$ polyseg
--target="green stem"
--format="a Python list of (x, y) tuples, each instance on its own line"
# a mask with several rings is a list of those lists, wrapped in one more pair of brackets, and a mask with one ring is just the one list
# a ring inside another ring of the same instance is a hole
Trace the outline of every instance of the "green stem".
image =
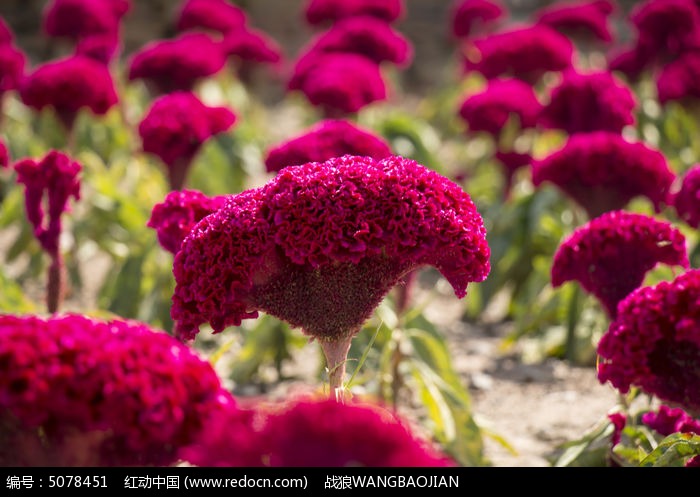
[(570, 299), (567, 311), (566, 330), (565, 357), (572, 364), (576, 362), (576, 329), (579, 316), (580, 298), (581, 293), (578, 285), (574, 285), (573, 291)]
[(329, 395), (333, 397), (338, 401), (343, 402), (345, 395), (345, 391), (343, 383), (346, 371), (347, 356), (350, 348), (353, 334), (348, 337), (334, 340), (320, 340), (320, 344), (326, 359), (329, 379)]

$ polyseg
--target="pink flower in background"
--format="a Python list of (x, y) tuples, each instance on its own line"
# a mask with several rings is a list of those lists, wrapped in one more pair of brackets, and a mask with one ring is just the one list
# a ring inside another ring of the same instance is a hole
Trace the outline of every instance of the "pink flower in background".
[(332, 23), (345, 18), (364, 15), (368, 15), (376, 17), (387, 22), (394, 22), (401, 18), (405, 13), (403, 0), (307, 0), (304, 9), (304, 15), (307, 22), (311, 25), (319, 25), (325, 23)]
[(533, 159), (529, 153), (525, 153), (514, 151), (507, 151), (497, 150), (494, 155), (495, 159), (500, 163), (503, 169), (505, 178), (503, 190), (504, 195), (506, 198), (510, 195), (515, 175), (519, 169), (529, 166), (532, 163)]
[(10, 167), (11, 160), (9, 151), (4, 141), (0, 140), (0, 169), (6, 169)]
[(348, 155), (368, 156), (378, 160), (386, 157), (392, 154), (389, 144), (382, 138), (364, 129), (360, 128), (350, 121), (339, 119), (327, 119), (319, 122), (303, 134), (270, 148), (267, 152), (265, 159), (265, 165), (268, 172), (278, 172), (284, 167), (294, 165), (301, 165), (310, 162), (322, 162), (332, 158)]
[(582, 73), (572, 69), (563, 72), (561, 81), (554, 86), (548, 89), (549, 98), (540, 116), (539, 124), (546, 128), (563, 130), (570, 134), (595, 131), (607, 131), (621, 133), (625, 126), (632, 125), (636, 122), (635, 113), (638, 99), (629, 87), (608, 71), (599, 71)]
[(168, 193), (162, 202), (154, 205), (147, 226), (156, 230), (158, 241), (162, 248), (174, 254), (179, 250), (182, 241), (196, 223), (206, 216), (217, 210), (223, 206), (226, 196), (220, 196), (210, 197), (197, 190), (176, 190)]
[(627, 420), (625, 414), (618, 412), (608, 414), (608, 418), (613, 426), (614, 430), (611, 436), (611, 446), (615, 446), (620, 442), (623, 430), (625, 427)]
[(600, 42), (609, 43), (613, 41), (613, 33), (609, 17), (615, 11), (615, 6), (611, 0), (563, 0), (546, 6), (536, 12), (534, 18), (535, 23), (546, 25), (561, 32), (574, 40), (589, 41), (595, 40)]
[(552, 28), (542, 25), (529, 25), (522, 27), (515, 27), (475, 39), (471, 43), (465, 50), (463, 54), (464, 69), (467, 73), (472, 71), (480, 73), (487, 79), (494, 79), (500, 77), (513, 77), (532, 83), (538, 81), (541, 76), (550, 71), (561, 71), (572, 66), (573, 62), (574, 47), (569, 39)]
[(248, 27), (241, 28), (232, 30), (226, 33), (222, 41), (222, 48), (227, 57), (235, 57), (244, 62), (267, 63), (275, 64), (281, 61), (283, 57), (283, 50), (277, 41), (262, 31)]
[(500, 0), (457, 0), (453, 5), (450, 12), (450, 25), (452, 36), (458, 39), (471, 37), (483, 33), (486, 27), (494, 25), (507, 14), (507, 9), (501, 4)]
[(660, 69), (656, 78), (657, 96), (658, 100), (661, 104), (665, 104), (670, 101), (675, 101), (687, 99), (700, 99), (700, 53), (694, 52), (689, 52), (670, 62)]
[(657, 411), (649, 411), (643, 414), (641, 419), (643, 423), (665, 437), (675, 433), (689, 433), (700, 434), (700, 420), (694, 418), (682, 409), (678, 407), (674, 408), (663, 404), (659, 406)]
[(686, 171), (682, 178), (681, 185), (678, 191), (673, 193), (671, 202), (679, 217), (690, 226), (696, 229), (700, 228), (700, 165), (696, 164)]
[(636, 46), (626, 47), (619, 47), (611, 49), (607, 55), (607, 67), (609, 71), (622, 73), (630, 82), (637, 82), (648, 68), (649, 56), (643, 49)]
[(605, 212), (624, 208), (633, 198), (641, 196), (648, 198), (657, 213), (668, 202), (670, 189), (676, 177), (663, 154), (642, 142), (628, 141), (619, 134), (602, 131), (587, 133), (579, 133), (570, 136), (564, 145), (544, 158), (535, 160), (532, 165), (532, 179), (535, 186), (550, 182), (585, 209), (590, 220)]
[(8, 44), (12, 44), (15, 40), (15, 36), (12, 30), (5, 19), (0, 15), (0, 45)]
[(76, 40), (95, 35), (116, 34), (119, 30), (119, 25), (122, 18), (131, 8), (131, 0), (52, 0), (46, 5), (43, 15), (43, 24), (46, 34), (52, 37), (66, 37)]
[(104, 64), (108, 64), (116, 58), (120, 50), (120, 42), (118, 37), (114, 34), (110, 34), (94, 35), (88, 36), (81, 39), (77, 42), (75, 49), (76, 54), (88, 57)]
[(25, 72), (26, 58), (25, 54), (11, 42), (0, 44), (0, 99), (7, 92), (19, 89), (20, 84)]
[(598, 366), (598, 379), (604, 385), (607, 381), (624, 395), (633, 386), (674, 407), (680, 407), (693, 416), (700, 416), (700, 390), (698, 386), (700, 375), (696, 366), (700, 360), (700, 270), (690, 269), (673, 279), (637, 289), (619, 303), (617, 316), (599, 342), (597, 349), (600, 359)]
[(459, 116), (464, 120), (468, 127), (468, 132), (485, 132), (497, 138), (501, 134), (509, 119), (516, 119), (517, 129), (533, 128), (537, 123), (538, 117), (542, 109), (542, 105), (539, 101), (533, 89), (529, 84), (517, 79), (496, 79), (488, 82), (485, 88), (464, 98), (459, 109)]
[(0, 461), (7, 466), (165, 466), (177, 463), (178, 449), (194, 442), (206, 428), (209, 418), (215, 413), (234, 404), (235, 400), (222, 386), (213, 366), (171, 335), (135, 321), (116, 319), (105, 321), (74, 314), (49, 317), (0, 315), (0, 436)]
[(237, 117), (234, 112), (225, 107), (211, 107), (204, 104), (194, 93), (177, 91), (159, 97), (153, 102), (139, 124), (138, 130), (142, 143), (143, 151), (159, 157), (167, 167), (169, 182), (171, 190), (181, 190), (184, 184), (192, 161), (205, 142), (215, 135), (226, 131), (236, 123)]
[(128, 65), (128, 81), (145, 80), (156, 94), (162, 94), (177, 91), (191, 91), (200, 80), (214, 75), (224, 68), (226, 63), (226, 56), (221, 41), (216, 41), (201, 32), (188, 32), (171, 39), (155, 40), (145, 45), (133, 55)]
[(46, 62), (34, 68), (32, 72), (24, 78), (20, 85), (19, 91), (21, 99), (24, 104), (38, 111), (48, 107), (53, 108), (66, 129), (71, 130), (78, 114), (82, 109), (88, 109), (97, 115), (104, 115), (119, 101), (111, 73), (105, 65), (85, 56), (76, 55)]
[(247, 16), (244, 10), (238, 6), (231, 3), (227, 0), (184, 0), (181, 5), (177, 14), (176, 25), (177, 31), (201, 30), (214, 32), (222, 35), (245, 27), (248, 21)]
[(659, 264), (689, 268), (685, 236), (670, 223), (642, 214), (623, 211), (612, 211), (603, 214), (575, 230), (558, 248), (555, 254), (551, 271), (551, 282), (555, 288), (569, 281), (577, 281), (585, 291), (595, 296), (605, 308), (609, 317), (615, 318), (619, 302), (642, 284), (647, 273)]
[(387, 89), (379, 65), (364, 56), (352, 53), (332, 52), (330, 53), (309, 53), (297, 61), (287, 86), (289, 91), (298, 91), (304, 95), (311, 104), (322, 109), (325, 117), (336, 118), (355, 113), (372, 103), (385, 100), (387, 96)]

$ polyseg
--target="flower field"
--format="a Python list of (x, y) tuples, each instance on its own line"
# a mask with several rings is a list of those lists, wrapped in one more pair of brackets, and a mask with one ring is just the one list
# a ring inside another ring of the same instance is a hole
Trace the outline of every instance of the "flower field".
[[(292, 22), (308, 31), (308, 39), (297, 51), (257, 25), (243, 1), (179, 0), (166, 31), (127, 51), (124, 35), (137, 14), (134, 0), (47, 0), (41, 11), (39, 37), (52, 45), (54, 55), (45, 58), (21, 46), (18, 26), (0, 16), (0, 462), (0, 466), (145, 467), (482, 467), (494, 465), (484, 450), (488, 441), (510, 449), (509, 440), (483, 423), (459, 368), (470, 329), (505, 329), (498, 348), (532, 364), (554, 361), (582, 369), (618, 394), (599, 423), (558, 446), (548, 462), (553, 467), (699, 466), (700, 462), (700, 175), (699, 117), (700, 3), (693, 0), (647, 0), (623, 6), (611, 0), (560, 0), (518, 15), (500, 0), (454, 0), (441, 32), (453, 55), (428, 92), (409, 90), (407, 73), (416, 62), (417, 45), (403, 23), (413, 15), (411, 2), (399, 0), (304, 0)], [(300, 389), (275, 390), (291, 367), (308, 371)], [(277, 101), (262, 97), (262, 86), (278, 89)]]

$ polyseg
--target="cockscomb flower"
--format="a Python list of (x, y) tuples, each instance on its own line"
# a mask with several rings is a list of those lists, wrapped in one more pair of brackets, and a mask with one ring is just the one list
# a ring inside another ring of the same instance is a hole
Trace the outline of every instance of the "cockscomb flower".
[(4, 18), (0, 15), (0, 45), (5, 44), (12, 44), (15, 40), (15, 36), (12, 30)]
[(12, 43), (0, 43), (0, 100), (7, 92), (19, 89), (24, 74), (26, 62), (26, 57), (24, 53)]
[(694, 418), (682, 409), (677, 407), (671, 407), (667, 405), (661, 404), (656, 411), (649, 411), (644, 413), (641, 419), (643, 423), (663, 436), (668, 436), (674, 433), (691, 433), (700, 434), (700, 420)]
[(341, 119), (329, 119), (321, 121), (302, 134), (270, 148), (265, 156), (265, 165), (268, 172), (277, 172), (287, 166), (304, 164), (308, 162), (322, 162), (332, 158), (348, 155), (368, 156), (378, 160), (393, 154), (389, 145), (383, 138), (359, 127), (350, 121)]
[(630, 82), (637, 82), (649, 67), (649, 56), (643, 49), (633, 44), (633, 46), (619, 47), (611, 49), (607, 55), (607, 69), (612, 72), (618, 72), (625, 76)]
[(119, 25), (121, 20), (131, 7), (131, 2), (127, 0), (53, 0), (47, 4), (43, 14), (43, 24), (46, 34), (52, 37), (64, 37), (76, 40), (95, 35), (114, 34), (119, 31)]
[(176, 25), (176, 30), (181, 31), (198, 30), (211, 31), (223, 35), (232, 31), (244, 28), (248, 22), (246, 14), (244, 10), (226, 0), (185, 0), (182, 4), (177, 14)]
[(571, 198), (586, 211), (590, 220), (607, 211), (623, 209), (633, 198), (642, 196), (651, 201), (656, 212), (660, 212), (663, 206), (667, 203), (670, 189), (676, 177), (663, 154), (643, 142), (628, 141), (619, 134), (601, 131), (571, 135), (562, 147), (541, 159), (532, 162), (532, 180), (536, 187), (546, 182), (554, 185)]
[(226, 196), (218, 196), (210, 197), (199, 191), (186, 189), (168, 192), (163, 201), (154, 205), (147, 226), (156, 230), (158, 241), (162, 248), (174, 254), (179, 250), (182, 241), (196, 223), (209, 214), (217, 210), (223, 206)]
[(7, 146), (3, 140), (0, 140), (0, 169), (6, 169), (10, 167), (10, 154)]
[(642, 214), (624, 211), (612, 211), (603, 214), (575, 230), (558, 248), (555, 254), (551, 270), (552, 286), (557, 287), (569, 281), (576, 281), (588, 292), (598, 299), (612, 319), (616, 316), (618, 303), (642, 284), (647, 273), (659, 264), (688, 268), (689, 263), (685, 236), (670, 223)]
[(401, 66), (406, 66), (411, 62), (413, 55), (413, 47), (405, 37), (390, 24), (385, 21), (365, 14), (364, 16), (356, 16), (337, 21), (326, 31), (316, 36), (307, 49), (319, 52), (343, 52), (356, 53), (365, 56), (376, 63), (388, 62)]
[(686, 171), (682, 178), (679, 190), (673, 193), (671, 197), (671, 203), (679, 217), (690, 226), (696, 229), (700, 228), (700, 164), (696, 164)]
[(498, 0), (461, 0), (453, 4), (450, 14), (450, 25), (453, 37), (458, 39), (465, 38), (483, 33), (485, 26), (493, 25), (507, 14), (506, 8)]
[(24, 104), (37, 110), (53, 108), (60, 120), (68, 131), (72, 130), (77, 115), (83, 109), (88, 109), (96, 115), (104, 115), (118, 103), (118, 97), (111, 73), (105, 65), (85, 56), (75, 55), (60, 59), (46, 62), (36, 68), (22, 80), (19, 90), (20, 97)]
[(346, 156), (284, 168), (264, 186), (230, 196), (223, 208), (199, 221), (175, 255), (173, 271), (176, 283), (171, 310), (177, 336), (193, 340), (201, 324), (209, 323), (216, 334), (263, 311), (299, 328), (305, 335), (319, 340), (329, 365), (331, 393), (340, 388), (345, 369), (344, 364), (351, 340), (389, 291), (409, 272), (426, 264), (437, 268), (451, 284), (458, 298), (465, 297), (468, 283), (484, 281), (490, 269), (490, 254), (482, 218), (467, 193), (456, 184), (412, 160), (394, 155), (378, 161), (367, 156)]
[(696, 52), (689, 52), (670, 62), (660, 69), (656, 78), (657, 97), (659, 102), (663, 105), (671, 101), (681, 101), (687, 99), (696, 99), (700, 98), (700, 55)]
[(500, 136), (505, 126), (510, 119), (516, 118), (518, 129), (524, 129), (534, 127), (537, 123), (538, 117), (542, 109), (542, 105), (538, 99), (531, 85), (517, 79), (493, 79), (481, 90), (465, 97), (459, 108), (459, 116), (466, 122), (469, 132), (485, 132), (495, 137)]
[(655, 285), (642, 287), (634, 291), (619, 303), (617, 316), (599, 342), (597, 349), (599, 358), (597, 378), (604, 385), (607, 381), (624, 395), (633, 386), (674, 407), (680, 407), (693, 416), (700, 416), (700, 390), (698, 386), (700, 375), (696, 366), (700, 360), (700, 270), (691, 269), (668, 281), (663, 281)]
[(191, 91), (200, 80), (214, 75), (224, 68), (226, 63), (226, 58), (221, 41), (215, 40), (203, 33), (195, 32), (186, 32), (175, 38), (150, 41), (133, 55), (129, 63), (128, 76), (128, 81), (144, 80), (156, 95), (178, 91)]
[(632, 125), (636, 122), (635, 113), (637, 105), (637, 99), (630, 88), (608, 71), (599, 71), (584, 73), (572, 69), (563, 72), (561, 81), (549, 89), (548, 100), (539, 118), (539, 124), (546, 128), (563, 130), (570, 134), (595, 131), (607, 131), (621, 133), (625, 126)]
[(311, 25), (317, 25), (325, 23), (332, 23), (346, 18), (364, 15), (369, 15), (380, 19), (387, 22), (393, 22), (404, 16), (404, 9), (403, 0), (308, 0), (304, 8), (304, 15), (307, 22)]
[(514, 77), (532, 83), (538, 81), (544, 73), (560, 71), (573, 66), (574, 47), (569, 39), (552, 28), (542, 25), (529, 25), (524, 27), (516, 27), (474, 39), (464, 53), (464, 68), (466, 72), (478, 72), (488, 79), (494, 79), (500, 77)]
[(136, 321), (117, 319), (103, 320), (75, 314), (66, 314), (49, 317), (2, 315), (0, 321), (0, 437), (0, 461), (9, 466), (167, 466), (178, 462), (178, 449), (195, 441), (206, 428), (209, 416), (235, 403), (235, 399), (223, 388), (215, 371), (209, 363), (172, 336)]
[(320, 108), (326, 118), (340, 118), (346, 115), (355, 113), (372, 103), (385, 100), (388, 96), (387, 88), (379, 65), (366, 57), (358, 54), (341, 52), (321, 53), (310, 52), (298, 59), (287, 85), (288, 91), (300, 91), (312, 105)]
[(248, 27), (233, 30), (225, 34), (222, 43), (223, 50), (227, 57), (236, 57), (242, 62), (265, 63), (275, 64), (281, 61), (283, 57), (283, 52), (281, 47), (277, 41), (262, 31)]
[(546, 25), (562, 33), (574, 40), (589, 41), (594, 40), (605, 43), (613, 42), (613, 34), (609, 18), (616, 8), (610, 0), (564, 0), (547, 6), (537, 11), (534, 18), (535, 23)]
[(157, 97), (153, 102), (139, 124), (138, 129), (143, 151), (159, 157), (167, 168), (168, 178), (171, 190), (181, 190), (192, 162), (204, 143), (212, 137), (229, 129), (236, 123), (237, 115), (226, 107), (211, 107), (204, 104), (193, 92), (177, 91)]
[(118, 37), (114, 34), (104, 34), (100, 35), (93, 35), (80, 39), (77, 43), (75, 49), (76, 54), (88, 57), (99, 62), (107, 65), (118, 56), (120, 48), (120, 42)]

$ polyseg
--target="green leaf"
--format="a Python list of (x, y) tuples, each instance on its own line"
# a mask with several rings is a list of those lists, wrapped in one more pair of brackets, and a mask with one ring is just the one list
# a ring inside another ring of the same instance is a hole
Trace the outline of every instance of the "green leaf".
[(664, 438), (653, 451), (640, 462), (640, 467), (680, 467), (684, 466), (688, 459), (694, 456), (700, 455), (700, 435), (688, 433), (674, 433)]

